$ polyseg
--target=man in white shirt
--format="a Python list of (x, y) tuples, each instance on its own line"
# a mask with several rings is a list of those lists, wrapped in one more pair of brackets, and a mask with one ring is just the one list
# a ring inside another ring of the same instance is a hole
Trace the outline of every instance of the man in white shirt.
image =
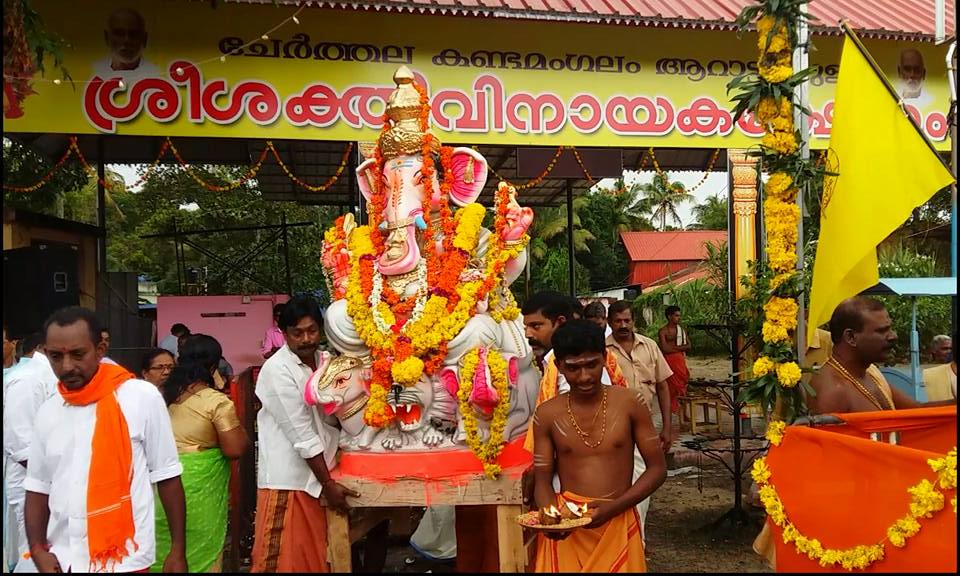
[[(23, 480), (25, 469), (11, 459), (5, 451), (3, 461), (3, 492), (4, 552), (9, 571), (13, 572), (27, 545), (24, 529), (23, 512)], [(8, 407), (7, 392), (14, 381), (12, 377), (15, 372), (30, 363), (36, 349), (42, 345), (42, 334), (37, 332), (24, 338), (18, 345), (21, 349), (22, 355), (13, 367), (4, 369), (3, 394), (3, 405)], [(11, 498), (19, 501), (19, 506), (10, 505)], [(6, 346), (6, 330), (4, 329), (5, 344)], [(14, 487), (11, 494), (11, 483)], [(24, 562), (24, 570), (28, 567)], [(4, 439), (8, 438), (5, 432)]]
[(109, 15), (104, 34), (104, 40), (110, 51), (110, 55), (93, 63), (93, 74), (105, 80), (116, 77), (122, 78), (127, 87), (140, 78), (160, 76), (160, 70), (153, 64), (147, 61), (143, 56), (148, 37), (144, 17), (137, 11), (130, 8), (120, 8)]
[(319, 306), (311, 296), (301, 295), (293, 298), (285, 306), (278, 323), (287, 343), (264, 362), (257, 379), (255, 393), (262, 406), (257, 416), (258, 430), (258, 492), (255, 525), (256, 529), (251, 572), (328, 572), (326, 553), (326, 510), (319, 497), (322, 491), (328, 505), (345, 514), (349, 507), (346, 498), (360, 495), (333, 481), (329, 472), (335, 465), (340, 431), (324, 422), (317, 410), (307, 405), (303, 397), (306, 383), (317, 367), (323, 319)]
[(169, 522), (172, 548), (164, 563), (165, 572), (185, 572), (185, 502), (180, 476), (182, 472), (165, 402), (155, 386), (136, 378), (122, 367), (100, 363), (105, 349), (100, 341), (100, 323), (92, 311), (76, 306), (57, 310), (45, 323), (45, 352), (59, 381), (56, 395), (40, 406), (30, 447), (26, 480), (26, 530), (31, 556), (40, 572), (78, 572), (93, 571), (134, 572), (147, 570), (155, 561), (154, 508), (154, 483)]
[(190, 331), (188, 327), (181, 323), (174, 323), (170, 330), (170, 333), (161, 340), (158, 347), (166, 350), (173, 354), (176, 360), (179, 356), (179, 342), (180, 338), (190, 335)]
[(7, 469), (6, 486), (9, 503), (16, 519), (16, 531), (18, 543), (17, 565), (16, 572), (36, 572), (32, 560), (23, 557), (29, 550), (25, 531), (24, 512), (26, 467), (37, 414), (42, 404), (57, 394), (57, 384), (58, 380), (40, 346), (36, 334), (25, 339), (25, 349), (29, 347), (30, 356), (26, 364), (10, 375), (8, 397), (4, 404), (3, 429), (3, 446)]

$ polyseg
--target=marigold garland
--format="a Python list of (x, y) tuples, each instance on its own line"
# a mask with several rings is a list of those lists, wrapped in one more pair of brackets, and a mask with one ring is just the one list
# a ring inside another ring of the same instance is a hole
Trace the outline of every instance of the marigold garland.
[[(200, 178), (178, 151), (170, 138), (165, 137), (156, 157), (137, 180), (126, 188), (134, 189), (141, 185), (155, 172), (163, 158), (170, 152), (178, 163), (198, 185), (209, 191), (218, 192), (233, 190), (241, 186), (253, 178), (259, 173), (268, 154), (273, 156), (278, 165), (293, 183), (311, 192), (324, 192), (335, 184), (347, 167), (354, 143), (348, 143), (342, 155), (340, 163), (334, 173), (322, 185), (316, 186), (311, 185), (294, 175), (284, 162), (271, 141), (266, 141), (265, 146), (254, 165), (248, 168), (247, 173), (237, 180), (224, 185), (211, 184)], [(116, 187), (111, 181), (98, 177), (96, 168), (90, 164), (79, 147), (76, 136), (70, 136), (68, 148), (51, 169), (34, 184), (27, 186), (21, 186), (4, 184), (3, 189), (10, 192), (25, 193), (34, 192), (49, 183), (55, 173), (60, 170), (71, 156), (76, 156), (81, 165), (91, 176), (95, 176), (99, 184), (112, 192)]]
[[(755, 380), (748, 385), (745, 394), (746, 401), (760, 401), (766, 409), (780, 409), (776, 417), (793, 418), (804, 411), (804, 400), (799, 388), (801, 371), (796, 361), (796, 352), (792, 346), (799, 313), (796, 296), (798, 230), (801, 217), (796, 201), (799, 189), (795, 178), (806, 173), (796, 169), (806, 161), (800, 155), (800, 143), (795, 129), (793, 95), (795, 86), (804, 77), (794, 74), (793, 53), (797, 40), (797, 23), (803, 18), (800, 6), (808, 0), (756, 0), (744, 8), (737, 20), (742, 31), (753, 21), (757, 26), (758, 70), (752, 81), (742, 76), (727, 85), (742, 92), (735, 96), (737, 115), (749, 111), (764, 130), (760, 154), (770, 174), (764, 187), (763, 218), (765, 233), (764, 262), (757, 267), (757, 286), (768, 292), (761, 332), (763, 345), (760, 357), (754, 363), (752, 371)], [(770, 389), (770, 382), (778, 385)]]
[(491, 374), (492, 383), (498, 395), (498, 403), (494, 410), (489, 426), (489, 435), (486, 442), (482, 441), (478, 423), (478, 418), (469, 402), (474, 383), (474, 377), (479, 364), (480, 348), (474, 348), (464, 356), (460, 376), (460, 386), (458, 392), (458, 404), (466, 435), (466, 442), (472, 451), (483, 464), (484, 472), (489, 478), (495, 478), (501, 473), (501, 466), (495, 462), (502, 450), (505, 441), (504, 434), (509, 406), (509, 388), (507, 370), (507, 361), (496, 350), (487, 349), (487, 365)]
[[(886, 537), (878, 544), (860, 545), (846, 549), (826, 549), (817, 539), (804, 536), (790, 520), (775, 488), (770, 482), (772, 475), (764, 457), (757, 458), (752, 465), (751, 477), (758, 486), (760, 498), (769, 519), (782, 530), (783, 543), (793, 543), (797, 553), (805, 555), (823, 567), (839, 566), (849, 571), (865, 569), (885, 556), (887, 542), (896, 547), (904, 547), (921, 529), (920, 518), (930, 518), (944, 508), (945, 497), (941, 489), (956, 490), (956, 446), (943, 458), (928, 460), (928, 464), (937, 475), (935, 483), (925, 479), (907, 490), (911, 498), (909, 512), (897, 520), (885, 531)], [(784, 434), (785, 422), (771, 422), (766, 435), (774, 446), (779, 446)], [(951, 500), (956, 514), (956, 496)]]

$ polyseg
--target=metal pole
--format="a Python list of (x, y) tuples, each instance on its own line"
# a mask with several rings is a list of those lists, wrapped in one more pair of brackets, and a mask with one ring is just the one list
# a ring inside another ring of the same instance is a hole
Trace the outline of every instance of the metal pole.
[(102, 274), (107, 272), (106, 243), (106, 202), (105, 198), (106, 192), (104, 184), (105, 180), (104, 147), (103, 137), (97, 136), (97, 173), (98, 177), (97, 188), (97, 219), (100, 235), (98, 238), (97, 247), (98, 272)]
[(181, 272), (181, 252), (180, 239), (177, 221), (174, 217), (174, 239), (175, 247), (176, 263), (178, 278), (178, 291), (179, 295), (183, 296), (183, 282)]
[[(797, 87), (800, 106), (794, 107), (794, 114), (795, 124), (799, 129), (801, 135), (800, 150), (802, 158), (806, 160), (810, 158), (809, 139), (809, 128), (808, 117), (802, 112), (801, 107), (809, 109), (809, 81), (805, 81)], [(798, 46), (794, 49), (793, 62), (795, 70), (803, 70), (807, 68), (809, 63), (809, 55), (807, 47), (809, 40), (809, 27), (806, 19), (801, 16), (798, 28)], [(805, 366), (807, 322), (805, 306), (805, 295), (801, 292), (798, 298), (798, 323), (796, 334), (798, 365)], [(801, 216), (798, 225), (798, 236), (796, 249), (797, 257), (796, 269), (798, 273), (802, 274), (804, 265), (804, 225), (803, 218), (805, 214), (804, 199), (808, 191), (806, 188), (798, 191), (797, 202)], [(806, 16), (808, 7), (807, 3), (800, 4), (801, 15)]]
[[(351, 193), (356, 195), (357, 201), (357, 207), (358, 211), (356, 219), (359, 225), (365, 225), (368, 221), (367, 209), (365, 199), (360, 191), (357, 179), (358, 177), (356, 170), (362, 160), (362, 154), (358, 142), (356, 145), (356, 155), (350, 163), (349, 176), (349, 182)], [(381, 175), (376, 176), (381, 178)]]
[[(958, 240), (957, 219), (957, 188), (956, 184), (957, 172), (957, 116), (956, 103), (957, 99), (956, 88), (956, 40), (950, 44), (946, 57), (948, 76), (948, 83), (950, 90), (949, 114), (951, 135), (951, 166), (954, 182), (951, 187), (951, 275), (955, 280), (957, 276), (957, 244)], [(957, 299), (955, 295), (952, 299), (952, 311), (953, 333), (956, 334), (957, 308)]]
[(919, 343), (919, 336), (917, 328), (917, 296), (911, 297), (912, 305), (911, 329), (910, 342), (911, 368), (912, 385), (914, 389), (914, 398), (920, 386), (920, 366)]
[(284, 254), (284, 260), (287, 292), (291, 297), (293, 296), (291, 275), (289, 259), (289, 254), (288, 237), (285, 212), (282, 212), (282, 238)]
[(943, 41), (945, 37), (945, 0), (935, 0), (935, 41), (938, 43)]
[(575, 267), (574, 239), (573, 198), (573, 187), (572, 180), (566, 179), (567, 228), (568, 262), (568, 273), (569, 291), (571, 296), (576, 297), (576, 289), (575, 282), (576, 278)]

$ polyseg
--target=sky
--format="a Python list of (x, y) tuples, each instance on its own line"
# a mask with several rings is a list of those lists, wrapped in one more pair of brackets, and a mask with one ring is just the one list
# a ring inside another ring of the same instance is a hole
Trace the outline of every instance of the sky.
[[(692, 214), (692, 208), (697, 204), (703, 203), (706, 198), (720, 194), (726, 194), (728, 185), (728, 176), (726, 172), (710, 172), (705, 182), (692, 192), (697, 201), (682, 204), (677, 208), (684, 227), (694, 222), (695, 219)], [(689, 190), (700, 182), (704, 176), (704, 172), (688, 171), (669, 172), (669, 180), (682, 182)], [(137, 173), (138, 165), (111, 165), (110, 169), (120, 174), (128, 185), (135, 183), (139, 177)], [(628, 187), (634, 183), (645, 184), (651, 181), (655, 173), (652, 171), (636, 172), (628, 170), (625, 174), (625, 182)], [(612, 187), (615, 180), (610, 178), (599, 181), (598, 186), (603, 187)], [(196, 209), (196, 204), (182, 207), (188, 209)]]

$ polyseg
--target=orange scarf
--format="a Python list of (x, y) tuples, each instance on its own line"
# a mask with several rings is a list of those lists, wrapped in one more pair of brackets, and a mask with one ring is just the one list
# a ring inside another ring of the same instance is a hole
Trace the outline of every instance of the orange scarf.
[(135, 550), (139, 547), (134, 540), (135, 529), (130, 491), (132, 479), (132, 447), (126, 421), (115, 394), (120, 385), (135, 376), (119, 365), (101, 364), (91, 381), (80, 390), (68, 390), (62, 383), (58, 383), (59, 392), (67, 403), (74, 406), (85, 406), (96, 403), (96, 422), (93, 435), (87, 494), (87, 531), (91, 571), (102, 570), (128, 556), (127, 541), (132, 541)]

